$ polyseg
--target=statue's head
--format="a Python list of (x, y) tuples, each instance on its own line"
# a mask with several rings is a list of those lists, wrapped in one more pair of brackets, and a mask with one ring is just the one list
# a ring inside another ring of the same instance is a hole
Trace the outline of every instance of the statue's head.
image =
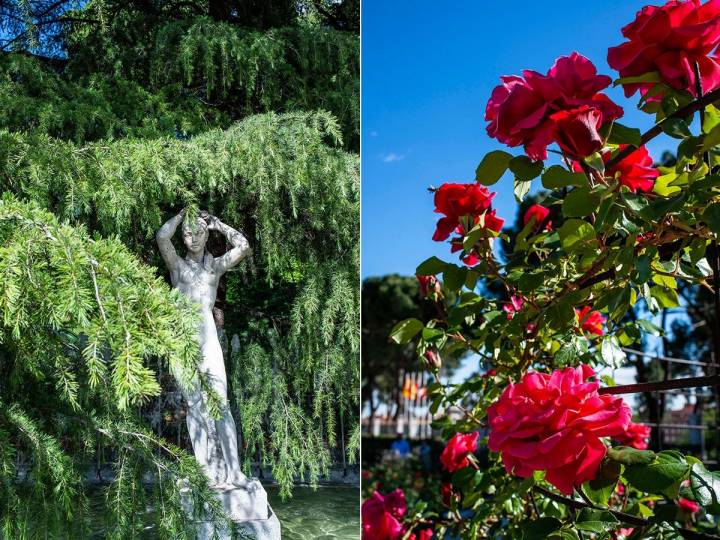
[(208, 224), (203, 218), (197, 217), (195, 223), (190, 222), (187, 217), (183, 220), (182, 233), (184, 243), (189, 253), (198, 254), (202, 254), (204, 253), (209, 234)]

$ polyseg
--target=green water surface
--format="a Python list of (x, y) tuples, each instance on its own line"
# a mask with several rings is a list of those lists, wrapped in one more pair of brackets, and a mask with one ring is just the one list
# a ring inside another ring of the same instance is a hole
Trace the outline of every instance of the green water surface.
[[(359, 495), (359, 487), (322, 486), (315, 490), (308, 487), (293, 487), (293, 497), (285, 502), (280, 498), (277, 486), (265, 486), (270, 504), (281, 523), (283, 540), (360, 540)], [(106, 536), (101, 510), (97, 510), (98, 514), (93, 520), (94, 530), (91, 536), (91, 540), (103, 540)], [(152, 511), (148, 510), (148, 525), (138, 540), (158, 540), (151, 518)], [(91, 506), (99, 507), (104, 495), (99, 489), (91, 501)]]
[(358, 540), (360, 536), (359, 499), (359, 489), (352, 487), (320, 487), (315, 491), (306, 487), (294, 487), (292, 499), (284, 502), (278, 497), (278, 489), (274, 486), (266, 486), (270, 503), (281, 522), (283, 540)]

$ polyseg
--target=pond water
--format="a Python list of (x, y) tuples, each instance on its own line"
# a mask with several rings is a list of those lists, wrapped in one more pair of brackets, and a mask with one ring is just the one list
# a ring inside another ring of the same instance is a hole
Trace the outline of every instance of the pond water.
[(277, 488), (269, 485), (266, 489), (271, 504), (281, 522), (283, 540), (360, 540), (359, 489), (351, 487), (320, 487), (315, 491), (306, 487), (296, 487), (293, 491), (293, 498), (284, 502), (279, 498)]
[[(281, 522), (283, 540), (360, 540), (359, 487), (322, 486), (315, 490), (298, 486), (293, 489), (293, 498), (283, 502), (279, 495), (277, 486), (265, 486), (270, 504)], [(149, 525), (142, 536), (142, 540), (156, 540), (152, 525)], [(93, 540), (105, 539), (104, 529), (100, 525), (92, 535)], [(101, 501), (102, 494), (98, 491), (97, 502)]]

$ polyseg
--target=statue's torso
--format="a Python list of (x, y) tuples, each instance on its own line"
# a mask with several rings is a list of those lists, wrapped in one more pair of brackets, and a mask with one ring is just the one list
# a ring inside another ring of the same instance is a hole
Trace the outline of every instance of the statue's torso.
[(212, 320), (212, 309), (215, 303), (220, 275), (213, 270), (205, 267), (202, 263), (198, 263), (184, 259), (180, 259), (178, 269), (171, 273), (171, 279), (174, 287), (178, 289), (200, 307), (204, 319), (208, 317)]

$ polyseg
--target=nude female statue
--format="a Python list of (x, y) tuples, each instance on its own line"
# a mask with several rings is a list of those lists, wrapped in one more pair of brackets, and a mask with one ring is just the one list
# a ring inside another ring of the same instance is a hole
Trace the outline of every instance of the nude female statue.
[[(188, 297), (199, 306), (202, 318), (199, 328), (199, 342), (202, 354), (199, 370), (203, 373), (208, 383), (222, 401), (221, 416), (217, 421), (209, 414), (207, 404), (208, 395), (201, 391), (199, 381), (184, 392), (188, 405), (187, 424), (195, 456), (216, 489), (230, 489), (237, 487), (253, 490), (257, 483), (248, 479), (240, 470), (236, 428), (234, 420), (227, 404), (227, 379), (223, 357), (212, 312), (220, 278), (227, 271), (238, 264), (249, 253), (249, 244), (243, 235), (206, 212), (201, 212), (195, 224), (189, 223), (184, 210), (164, 224), (155, 236), (162, 256), (170, 272), (172, 285)], [(217, 231), (224, 235), (233, 247), (221, 257), (214, 258), (205, 248), (210, 231)], [(181, 221), (183, 241), (187, 249), (186, 258), (180, 258), (173, 246), (171, 239)], [(218, 444), (223, 458), (218, 460)]]

